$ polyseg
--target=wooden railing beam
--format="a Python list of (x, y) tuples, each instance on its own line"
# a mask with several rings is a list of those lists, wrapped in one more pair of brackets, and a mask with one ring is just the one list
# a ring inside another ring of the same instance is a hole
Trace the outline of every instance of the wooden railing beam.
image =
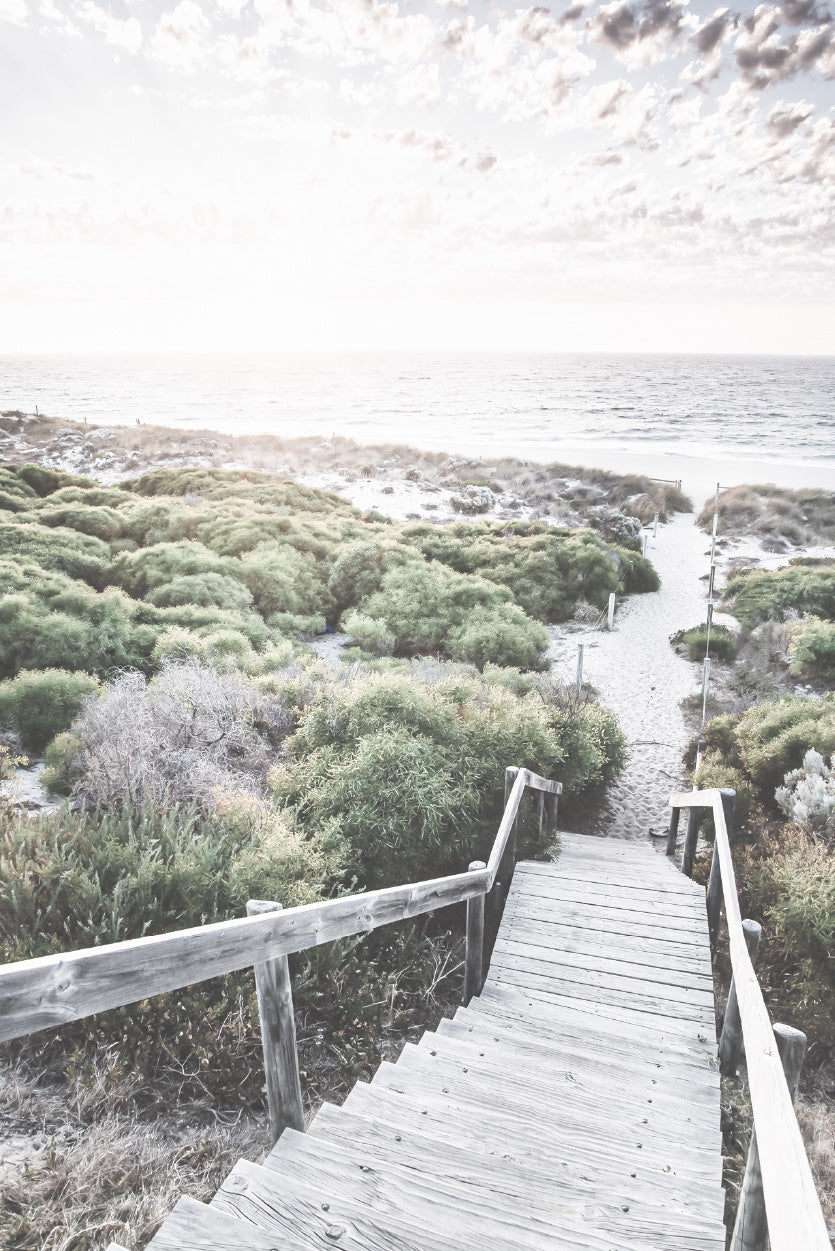
[[(707, 899), (706, 903), (711, 951), (715, 951), (718, 939), (723, 893), (720, 857), (717, 853), (717, 841), (715, 841), (707, 890)], [(732, 836), (736, 791), (724, 788), (720, 793), (725, 822), (725, 832), (729, 842)]]
[(747, 1064), (747, 1072), (771, 1251), (831, 1251), (830, 1241), (765, 1002), (749, 955), (743, 929), (722, 793), (717, 788), (701, 791), (675, 793), (669, 799), (672, 807), (712, 811), (716, 833), (714, 850), (726, 915), (731, 962)]
[[(756, 1130), (753, 1126), (750, 1140), (746, 1168), (737, 1208), (736, 1219), (728, 1251), (767, 1251), (769, 1230), (767, 1212)], [(806, 1037), (801, 1031), (779, 1023), (774, 1025), (773, 1029), (791, 1101), (795, 1100), (806, 1049)]]

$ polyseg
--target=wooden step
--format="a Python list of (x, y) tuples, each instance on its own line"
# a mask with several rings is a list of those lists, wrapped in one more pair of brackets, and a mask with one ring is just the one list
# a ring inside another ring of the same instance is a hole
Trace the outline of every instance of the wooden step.
[[(286, 1131), (265, 1164), (283, 1180), (289, 1174), (329, 1178), (334, 1187), (371, 1211), (404, 1218), (430, 1228), (442, 1222), (447, 1232), (448, 1246), (460, 1246), (459, 1230), (485, 1247), (566, 1248), (588, 1249), (611, 1248), (613, 1235), (623, 1247), (647, 1247), (647, 1227), (620, 1206), (601, 1196), (595, 1201), (571, 1199), (566, 1193), (549, 1193), (548, 1183), (533, 1178), (534, 1195), (525, 1190), (495, 1191), (472, 1166), (461, 1178), (419, 1168), (412, 1169), (377, 1159), (361, 1148), (345, 1148), (319, 1138)], [(689, 1216), (682, 1221), (666, 1220), (663, 1230), (669, 1248), (719, 1249), (715, 1222)]]

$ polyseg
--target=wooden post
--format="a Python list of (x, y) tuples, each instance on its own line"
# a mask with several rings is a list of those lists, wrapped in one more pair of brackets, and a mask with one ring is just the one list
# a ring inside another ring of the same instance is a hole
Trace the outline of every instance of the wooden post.
[[(298, 1062), (293, 1004), (288, 960), (286, 956), (281, 956), (254, 966), (259, 1011), (266, 1082), (270, 1137), (274, 1144), (287, 1126), (304, 1133), (305, 1122)], [(282, 910), (282, 904), (271, 901), (251, 900), (247, 903), (247, 916)]]
[(582, 695), (583, 672), (583, 666), (584, 644), (580, 643), (578, 645), (576, 684), (578, 697)]
[[(516, 848), (518, 824), (518, 810), (509, 834), (504, 854), (502, 858), (500, 871), (502, 882), (505, 888), (505, 896), (509, 889), (515, 868), (516, 860)], [(518, 767), (510, 766), (505, 769), (505, 807), (506, 807), (519, 771)]]
[(706, 708), (709, 685), (709, 679), (711, 663), (709, 656), (705, 656), (703, 663), (702, 701), (701, 727), (704, 728), (706, 717)]
[(688, 808), (688, 822), (683, 851), (681, 869), (685, 875), (692, 878), (693, 868), (697, 844), (700, 818), (700, 810), (695, 808)]
[(642, 535), (642, 549), (641, 553), (644, 558), (646, 556), (647, 548), (648, 535), (645, 531)]
[[(762, 1178), (755, 1129), (752, 1130), (745, 1175), (741, 1189), (734, 1228), (728, 1251), (765, 1251), (768, 1239), (768, 1230)], [(806, 1047), (806, 1036), (800, 1031), (782, 1024), (775, 1024), (773, 1028), (790, 1095), (793, 1102), (796, 1095)]]
[(615, 592), (611, 592), (609, 596), (608, 605), (607, 627), (609, 631), (613, 630), (616, 601), (616, 596)]
[(677, 849), (677, 839), (681, 810), (678, 808), (672, 808), (671, 811), (666, 850), (667, 857), (674, 857)]
[(710, 566), (708, 590), (708, 599), (711, 601), (714, 593), (715, 573), (716, 569), (715, 563), (712, 562)]
[[(724, 1018), (719, 1047), (720, 1072), (725, 1076), (735, 1076), (743, 1048), (743, 1039), (734, 979), (732, 977)], [(756, 966), (762, 927), (758, 922), (751, 920), (742, 920), (743, 934), (752, 964)]]
[[(484, 917), (485, 913), (485, 896), (481, 894), (467, 899), (465, 966), (465, 977), (463, 999), (464, 1006), (468, 1005), (473, 996), (480, 994), (483, 982)], [(484, 869), (487, 865), (482, 861), (473, 861), (468, 866), (468, 871), (476, 871)]]
[(558, 808), (559, 798), (558, 794), (545, 794), (545, 800), (547, 819), (546, 828), (548, 837), (551, 838), (556, 834), (558, 827)]
[(538, 817), (538, 846), (541, 848), (544, 844), (546, 831), (545, 793), (539, 790), (537, 803)]
[(654, 516), (653, 529), (653, 539), (657, 538), (658, 520), (658, 513), (656, 512)]
[[(722, 899), (722, 886), (720, 862), (715, 841), (707, 892), (707, 912), (711, 951), (715, 949), (718, 938)], [(733, 836), (733, 822), (735, 799), (735, 791), (731, 789), (722, 789), (720, 793), (729, 843)]]

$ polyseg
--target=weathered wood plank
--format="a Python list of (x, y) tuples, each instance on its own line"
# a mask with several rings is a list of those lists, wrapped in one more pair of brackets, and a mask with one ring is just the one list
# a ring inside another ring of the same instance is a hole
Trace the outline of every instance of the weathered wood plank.
[(678, 986), (687, 985), (704, 990), (713, 997), (713, 984), (708, 972), (689, 963), (670, 960), (665, 951), (632, 951), (619, 945), (583, 947), (567, 940), (556, 948), (534, 943), (531, 935), (509, 928), (508, 936), (500, 938), (494, 946), (493, 959), (499, 954), (555, 965), (598, 970), (626, 978), (661, 982)]
[(504, 1073), (512, 1073), (512, 1083), (528, 1087), (538, 1085), (544, 1097), (553, 1097), (556, 1104), (561, 1102), (566, 1082), (590, 1107), (599, 1100), (604, 1103), (618, 1102), (621, 1107), (631, 1106), (643, 1116), (650, 1107), (654, 1118), (671, 1122), (687, 1122), (704, 1127), (714, 1138), (719, 1128), (719, 1102), (715, 1088), (691, 1088), (689, 1092), (669, 1092), (625, 1067), (614, 1073), (585, 1065), (579, 1057), (567, 1058), (560, 1054), (551, 1054), (549, 1062), (544, 1062), (543, 1052), (534, 1053), (534, 1064), (530, 1052), (521, 1052), (495, 1042), (487, 1035), (478, 1036), (458, 1035), (446, 1031), (437, 1035), (427, 1031), (417, 1045), (419, 1050), (428, 1050), (448, 1061), (462, 1063), (472, 1072), (489, 1073), (492, 1080), (503, 1080)]
[(541, 1202), (537, 1203), (528, 1178), (528, 1188), (513, 1185), (513, 1175), (507, 1170), (503, 1190), (497, 1190), (471, 1165), (460, 1177), (399, 1166), (388, 1160), (380, 1160), (366, 1151), (348, 1148), (321, 1139), (309, 1138), (289, 1132), (264, 1163), (282, 1178), (318, 1174), (327, 1177), (354, 1201), (374, 1211), (436, 1224), (441, 1220), (447, 1221), (451, 1245), (457, 1245), (456, 1230), (461, 1225), (471, 1235), (481, 1235), (491, 1245), (527, 1247), (539, 1251), (546, 1245), (586, 1247), (603, 1246), (613, 1236), (626, 1247), (647, 1246), (647, 1231), (663, 1232), (668, 1248), (712, 1248), (721, 1251), (714, 1222), (691, 1216), (686, 1227), (648, 1210), (643, 1227), (631, 1212), (599, 1195), (593, 1204), (586, 1197), (576, 1198), (565, 1192), (548, 1198), (540, 1191)]
[(297, 1237), (286, 1237), (279, 1233), (262, 1230), (211, 1207), (184, 1196), (147, 1246), (146, 1251), (244, 1251), (298, 1251), (300, 1243)]
[(483, 1146), (500, 1159), (509, 1159), (530, 1168), (538, 1168), (564, 1184), (580, 1188), (590, 1180), (611, 1189), (614, 1194), (627, 1193), (633, 1181), (645, 1186), (662, 1203), (678, 1201), (673, 1196), (686, 1196), (688, 1202), (700, 1202), (718, 1182), (722, 1173), (716, 1160), (707, 1154), (686, 1168), (674, 1154), (657, 1153), (653, 1145), (645, 1151), (628, 1153), (608, 1138), (601, 1143), (582, 1138), (546, 1121), (534, 1139), (523, 1122), (500, 1109), (490, 1120), (490, 1135), (484, 1133), (484, 1113), (480, 1106), (436, 1096), (358, 1083), (343, 1105), (343, 1110), (357, 1110), (377, 1124), (389, 1126), (397, 1133), (416, 1131), (471, 1151)]
[(551, 1157), (540, 1149), (533, 1149), (522, 1158), (517, 1158), (504, 1138), (494, 1145), (493, 1135), (459, 1126), (457, 1134), (448, 1134), (449, 1122), (425, 1118), (413, 1107), (411, 1120), (387, 1108), (381, 1100), (359, 1112), (354, 1106), (323, 1104), (310, 1126), (309, 1134), (350, 1147), (365, 1147), (378, 1159), (388, 1160), (407, 1168), (416, 1168), (465, 1180), (474, 1165), (483, 1179), (499, 1193), (505, 1188), (508, 1172), (520, 1188), (528, 1177), (535, 1202), (540, 1188), (544, 1188), (549, 1202), (565, 1191), (577, 1197), (598, 1198), (602, 1190), (616, 1204), (628, 1203), (637, 1218), (644, 1207), (672, 1213), (673, 1224), (688, 1222), (690, 1212), (721, 1222), (723, 1206), (721, 1192), (690, 1184), (672, 1174), (641, 1172), (625, 1161), (608, 1173), (601, 1165), (589, 1176), (589, 1158), (569, 1170), (567, 1162), (558, 1173)]

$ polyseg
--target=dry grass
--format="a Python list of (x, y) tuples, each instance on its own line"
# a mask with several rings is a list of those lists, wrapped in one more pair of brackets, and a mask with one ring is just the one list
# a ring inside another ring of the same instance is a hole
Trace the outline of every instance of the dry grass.
[(835, 1228), (835, 1108), (831, 1098), (802, 1093), (798, 1098), (796, 1107), (798, 1118), (827, 1224), (831, 1228)]
[(102, 1070), (62, 1087), (42, 1087), (20, 1067), (5, 1069), (0, 1076), (0, 1243), (10, 1251), (97, 1251), (113, 1240), (130, 1249), (144, 1247), (182, 1193), (209, 1200), (241, 1155), (260, 1162), (268, 1149), (264, 1124), (230, 1115), (229, 1124), (203, 1107), (184, 1108), (147, 1116), (138, 1109), (130, 1083), (112, 1081)]
[[(835, 542), (835, 491), (808, 488), (792, 489), (768, 485), (736, 486), (719, 493), (719, 533), (726, 537), (738, 538), (744, 536), (756, 538), (768, 550), (781, 551), (806, 545), (823, 545)], [(706, 533), (711, 533), (714, 513), (714, 499), (710, 498), (703, 507), (697, 522)]]

